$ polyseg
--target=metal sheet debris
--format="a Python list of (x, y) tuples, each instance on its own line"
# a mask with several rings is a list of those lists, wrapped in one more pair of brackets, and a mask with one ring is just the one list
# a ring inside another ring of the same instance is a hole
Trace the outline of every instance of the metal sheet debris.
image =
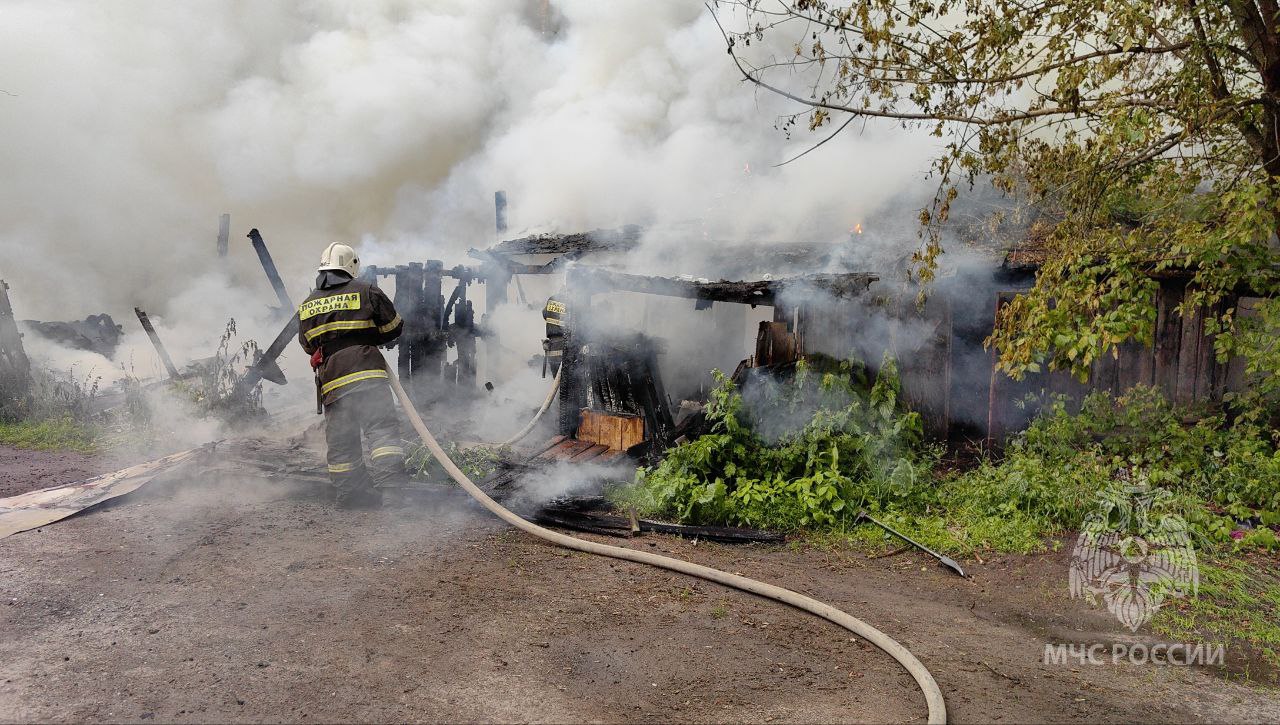
[(148, 483), (159, 475), (193, 459), (204, 450), (211, 449), (212, 444), (177, 453), (77, 483), (56, 486), (0, 499), (0, 539), (61, 520), (95, 505), (131, 492)]

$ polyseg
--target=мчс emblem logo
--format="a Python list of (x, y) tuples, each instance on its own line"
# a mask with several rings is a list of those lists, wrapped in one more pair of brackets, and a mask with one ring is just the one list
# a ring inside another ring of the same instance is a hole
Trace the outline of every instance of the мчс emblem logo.
[(1135, 481), (1129, 471), (1121, 469), (1113, 486), (1100, 493), (1097, 507), (1085, 520), (1070, 561), (1070, 588), (1072, 598), (1083, 597), (1094, 603), (1100, 598), (1121, 623), (1134, 632), (1149, 620), (1167, 600), (1198, 592), (1198, 567), (1187, 524), (1180, 516), (1163, 511), (1173, 496), (1168, 491), (1150, 486), (1143, 475)]

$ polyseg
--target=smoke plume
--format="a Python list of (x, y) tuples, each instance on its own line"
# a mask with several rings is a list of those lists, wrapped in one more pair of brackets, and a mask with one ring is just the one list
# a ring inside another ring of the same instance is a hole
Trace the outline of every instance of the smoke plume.
[[(251, 226), (262, 230), (295, 303), (309, 290), (318, 253), (334, 239), (356, 243), (367, 265), (437, 258), (453, 265), (494, 240), (493, 190), (509, 192), (512, 236), (535, 231), (573, 231), (635, 223), (650, 230), (633, 264), (670, 275), (733, 242), (848, 241), (869, 262), (903, 254), (915, 243), (911, 209), (919, 205), (921, 174), (934, 150), (921, 134), (887, 126), (851, 130), (798, 162), (774, 168), (819, 138), (804, 131), (789, 139), (775, 125), (796, 106), (742, 82), (704, 5), (686, 0), (313, 0), (297, 3), (143, 1), (106, 4), (61, 0), (10, 0), (0, 14), (0, 158), (8, 174), (0, 199), (0, 277), (8, 279), (20, 318), (73, 319), (107, 311), (129, 331), (114, 360), (37, 344), (37, 362), (106, 374), (161, 373), (131, 307), (147, 308), (178, 365), (212, 353), (226, 318), (236, 317), (242, 334), (266, 345), (281, 324), (267, 309), (275, 301), (244, 235)], [(516, 361), (538, 352), (540, 282), (525, 281), (534, 298), (491, 319)], [(306, 399), (310, 377), (300, 351), (292, 347), (281, 362)], [(224, 260), (215, 255), (217, 216), (232, 215), (231, 254)], [(786, 57), (791, 40), (780, 37), (752, 52)], [(521, 402), (536, 405), (544, 384), (530, 382)], [(755, 318), (738, 323), (751, 335)]]

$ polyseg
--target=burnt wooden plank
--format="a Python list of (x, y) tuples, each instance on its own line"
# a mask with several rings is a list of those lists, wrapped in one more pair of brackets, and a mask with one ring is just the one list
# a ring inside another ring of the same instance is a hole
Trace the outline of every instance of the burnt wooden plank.
[[(1203, 399), (1215, 403), (1221, 403), (1226, 387), (1226, 379), (1229, 372), (1229, 360), (1219, 362), (1215, 345), (1217, 335), (1209, 335), (1203, 344), (1204, 363), (1209, 370), (1204, 380), (1205, 388), (1199, 393)], [(1230, 309), (1238, 307), (1239, 298), (1233, 295), (1228, 295), (1216, 305), (1213, 310), (1214, 318), (1218, 320)]]
[(573, 439), (566, 439), (544, 451), (536, 457), (539, 460), (558, 460), (563, 457), (567, 457), (567, 451), (572, 449), (576, 452), (577, 448), (574, 445), (578, 442)]
[(621, 450), (609, 449), (607, 451), (592, 460), (597, 463), (608, 463), (625, 456), (625, 451)]
[[(946, 438), (948, 427), (948, 404), (950, 385), (950, 345), (952, 330), (949, 303), (940, 297), (932, 296), (921, 311), (914, 303), (900, 304), (893, 312), (888, 327), (894, 358), (899, 362), (899, 373), (903, 398), (911, 409), (920, 413), (926, 434), (932, 438), (941, 439)], [(926, 325), (932, 326), (928, 332), (923, 332)]]
[[(1003, 388), (1002, 384), (1008, 380), (1007, 376), (998, 369), (999, 355), (993, 346), (990, 352), (990, 374), (988, 396), (987, 427), (987, 447), (991, 448), (1003, 443), (1006, 432), (1005, 426)], [(998, 292), (996, 298), (993, 317), (993, 326), (998, 319), (1001, 309), (1009, 301), (1006, 295), (1013, 293)]]
[[(726, 543), (783, 543), (786, 537), (779, 533), (755, 529), (731, 527), (686, 525), (639, 519), (636, 523), (641, 531), (668, 534), (691, 538), (698, 538)], [(574, 529), (612, 536), (629, 536), (632, 532), (631, 520), (627, 517), (588, 512), (553, 505), (542, 508), (535, 516), (535, 520)]]
[(767, 366), (794, 362), (797, 354), (796, 338), (789, 330), (787, 323), (782, 321), (761, 321), (757, 338), (756, 354), (757, 366)]
[(1188, 406), (1196, 401), (1197, 378), (1200, 374), (1200, 347), (1203, 340), (1203, 309), (1198, 307), (1183, 315), (1182, 321), (1181, 342), (1178, 352), (1178, 365), (1177, 382), (1175, 388), (1175, 402)]
[(1156, 310), (1157, 314), (1153, 352), (1153, 385), (1159, 388), (1169, 401), (1175, 400), (1177, 389), (1179, 351), (1181, 346), (1182, 321), (1177, 308), (1182, 302), (1185, 290), (1181, 283), (1170, 281), (1161, 281), (1156, 294)]
[(531, 458), (543, 453), (566, 440), (566, 436), (562, 435), (556, 435), (538, 446), (535, 453), (531, 456)]
[(1117, 390), (1118, 367), (1117, 350), (1103, 352), (1092, 364), (1090, 378), (1090, 387), (1094, 390), (1106, 391), (1115, 394)]
[(530, 520), (536, 523), (606, 536), (619, 537), (627, 537), (631, 535), (630, 528), (624, 529), (601, 522), (590, 516), (581, 513), (564, 511), (549, 511), (544, 509), (535, 514)]
[(593, 443), (587, 441), (567, 440), (544, 453), (539, 458), (558, 461), (567, 460), (591, 447)]
[(1138, 385), (1151, 385), (1154, 372), (1154, 349), (1138, 341), (1130, 341), (1120, 345), (1117, 378), (1117, 391), (1122, 393)]
[(589, 447), (583, 451), (573, 456), (569, 460), (573, 463), (580, 463), (590, 461), (597, 458), (610, 449), (606, 446), (597, 444)]

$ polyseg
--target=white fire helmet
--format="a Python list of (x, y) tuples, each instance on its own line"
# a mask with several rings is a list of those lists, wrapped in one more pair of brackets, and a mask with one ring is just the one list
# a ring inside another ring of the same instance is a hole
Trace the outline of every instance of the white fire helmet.
[(358, 275), (359, 267), (359, 260), (354, 249), (346, 244), (332, 243), (326, 249), (322, 255), (318, 271), (334, 270), (348, 272), (353, 278)]

